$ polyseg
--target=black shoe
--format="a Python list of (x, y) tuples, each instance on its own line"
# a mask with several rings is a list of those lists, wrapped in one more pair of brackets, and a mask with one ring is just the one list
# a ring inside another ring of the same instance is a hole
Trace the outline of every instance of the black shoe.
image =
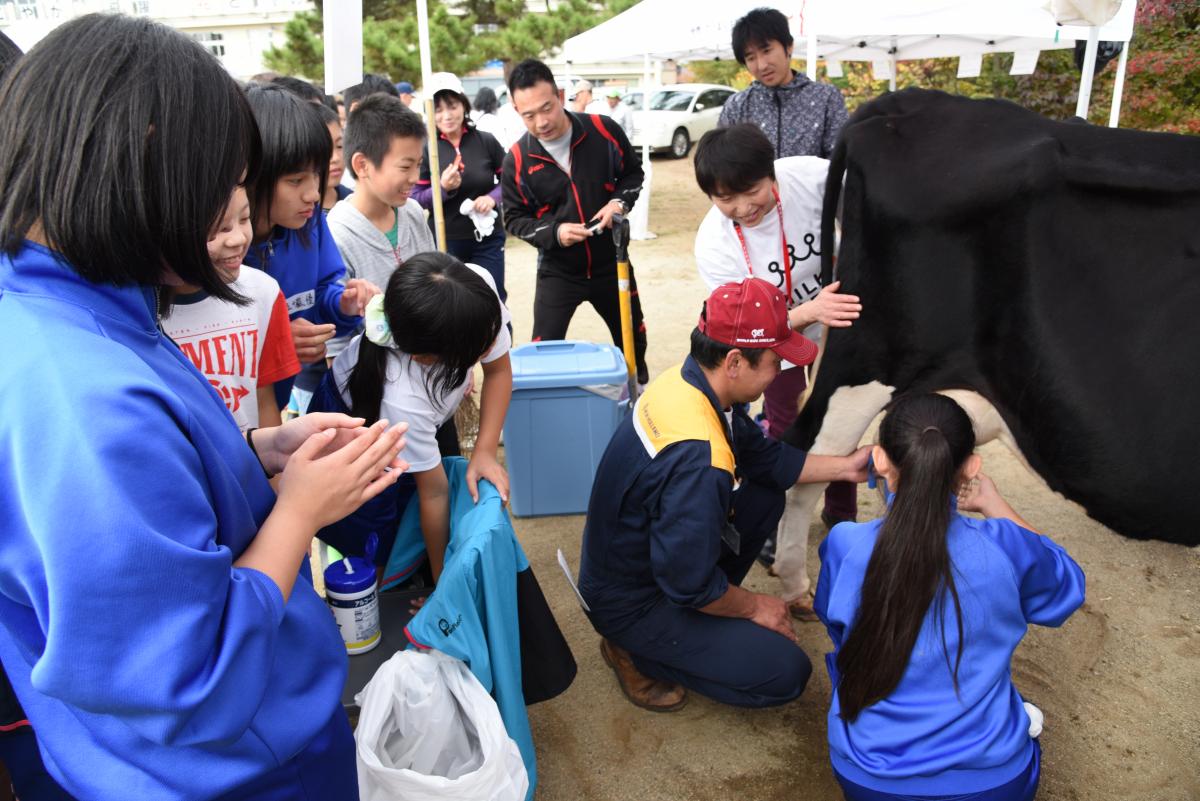
[(776, 545), (775, 538), (772, 536), (765, 540), (762, 548), (756, 558), (757, 561), (765, 567), (770, 567), (774, 564), (775, 558), (775, 553)]

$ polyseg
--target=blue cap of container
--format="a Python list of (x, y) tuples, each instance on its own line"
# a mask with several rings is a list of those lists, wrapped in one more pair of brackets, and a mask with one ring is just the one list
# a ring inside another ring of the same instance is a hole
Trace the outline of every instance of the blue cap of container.
[(621, 350), (613, 345), (564, 340), (532, 342), (510, 350), (514, 390), (539, 389), (625, 383), (628, 377), (627, 367)]
[(378, 537), (373, 531), (367, 539), (366, 548), (367, 553), (364, 557), (348, 556), (327, 566), (324, 572), (324, 579), (327, 589), (340, 594), (350, 595), (370, 589), (376, 580), (376, 571), (373, 561), (378, 545)]

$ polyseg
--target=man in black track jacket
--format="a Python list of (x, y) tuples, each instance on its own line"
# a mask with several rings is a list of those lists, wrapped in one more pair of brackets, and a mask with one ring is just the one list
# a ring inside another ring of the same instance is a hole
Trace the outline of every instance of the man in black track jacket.
[[(640, 193), (643, 177), (640, 159), (620, 127), (604, 116), (568, 113), (564, 108), (551, 71), (543, 63), (531, 59), (516, 65), (509, 79), (510, 96), (528, 131), (513, 144), (504, 161), (502, 178), (505, 230), (539, 249), (534, 306), (533, 341), (563, 339), (577, 305), (589, 301), (606, 323), (615, 344), (622, 345), (616, 266), (616, 250), (610, 231), (614, 215), (627, 213)], [(645, 363), (646, 332), (631, 265), (631, 293), (638, 381), (645, 384), (649, 377)], [(599, 231), (588, 231), (599, 223)]]

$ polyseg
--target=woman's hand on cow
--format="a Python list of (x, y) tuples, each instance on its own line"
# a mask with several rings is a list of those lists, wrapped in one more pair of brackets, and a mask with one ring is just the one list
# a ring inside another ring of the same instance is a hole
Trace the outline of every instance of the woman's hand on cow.
[(859, 318), (862, 308), (859, 296), (839, 293), (840, 281), (836, 281), (820, 291), (816, 297), (792, 310), (789, 314), (789, 321), (794, 329), (800, 330), (815, 322), (819, 322), (833, 328), (848, 327)]

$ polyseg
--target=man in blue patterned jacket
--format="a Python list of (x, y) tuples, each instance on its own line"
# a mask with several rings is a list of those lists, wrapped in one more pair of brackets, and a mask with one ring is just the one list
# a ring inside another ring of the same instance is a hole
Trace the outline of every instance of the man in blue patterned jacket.
[(748, 13), (735, 24), (732, 34), (732, 44), (735, 57), (756, 79), (748, 88), (732, 96), (723, 107), (719, 122), (720, 128), (747, 122), (758, 125), (775, 147), (775, 159), (793, 156), (815, 156), (830, 158), (839, 132), (848, 117), (840, 90), (829, 84), (817, 83), (791, 69), (793, 42), (786, 17), (775, 9), (759, 8)]

